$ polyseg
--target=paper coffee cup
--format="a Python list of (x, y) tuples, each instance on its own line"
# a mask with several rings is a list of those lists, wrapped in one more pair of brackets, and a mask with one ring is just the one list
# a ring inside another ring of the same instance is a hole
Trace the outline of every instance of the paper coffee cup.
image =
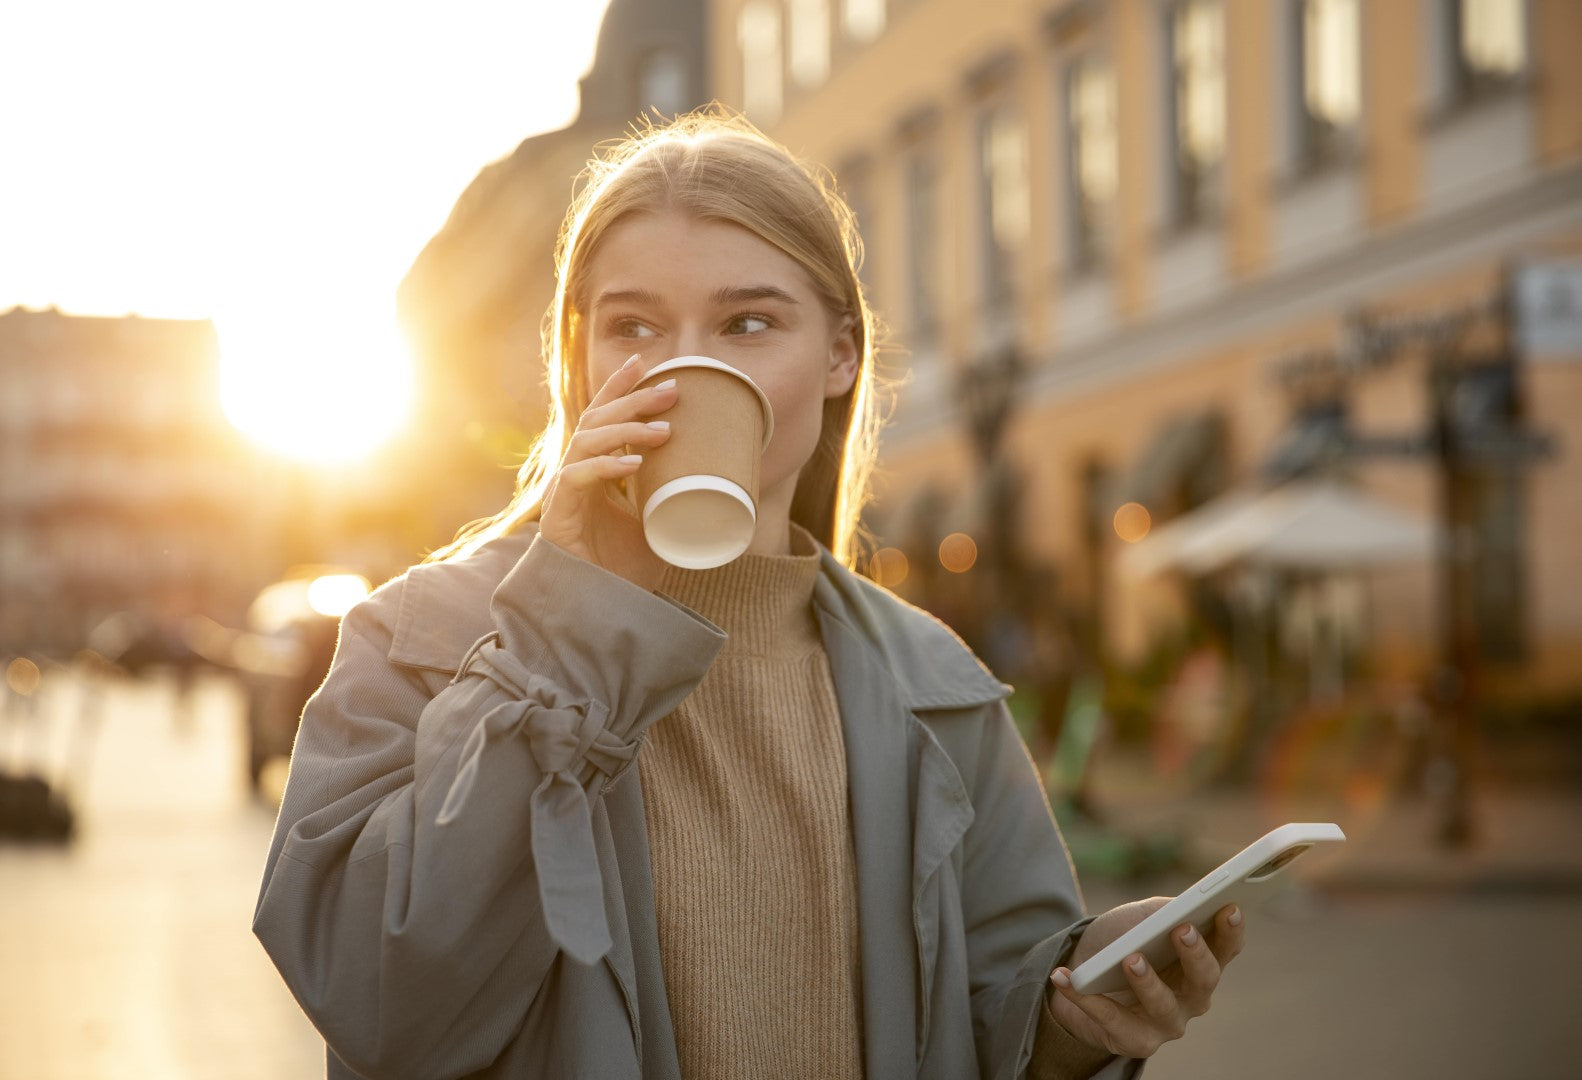
[(677, 379), (678, 402), (662, 416), (671, 423), (671, 437), (661, 446), (648, 450), (635, 478), (636, 503), (649, 547), (666, 562), (686, 569), (706, 569), (730, 563), (749, 547), (755, 531), (761, 457), (773, 431), (772, 409), (761, 389), (744, 373), (716, 359), (687, 355), (663, 362), (645, 375), (639, 386), (668, 378)]

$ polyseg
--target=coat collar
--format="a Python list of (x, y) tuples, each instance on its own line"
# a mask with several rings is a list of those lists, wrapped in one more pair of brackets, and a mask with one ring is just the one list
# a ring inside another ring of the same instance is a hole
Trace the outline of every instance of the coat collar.
[[(821, 570), (813, 600), (822, 615), (839, 621), (895, 679), (902, 703), (915, 710), (969, 707), (1005, 698), (1010, 689), (991, 675), (945, 624), (844, 567), (826, 550), (821, 548)], [(415, 567), (403, 577), (390, 660), (410, 666), (453, 673), (471, 645), (494, 628), (487, 599), (537, 535), (536, 525), (532, 525), (485, 545), (468, 558)]]
[(399, 581), (399, 608), (388, 659), (399, 664), (454, 674), (473, 644), (495, 629), (489, 601), (502, 579), (525, 553), (537, 530), (535, 525), (486, 544), (466, 558), (412, 567)]

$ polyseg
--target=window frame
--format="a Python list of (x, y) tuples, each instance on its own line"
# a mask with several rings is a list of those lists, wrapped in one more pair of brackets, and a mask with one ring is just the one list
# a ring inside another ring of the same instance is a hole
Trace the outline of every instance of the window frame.
[[(743, 111), (759, 125), (773, 124), (784, 113), (787, 76), (785, 65), (786, 41), (786, 22), (781, 5), (775, 0), (747, 0), (737, 14), (737, 58), (741, 66), (741, 91)], [(759, 49), (752, 48), (759, 43), (749, 41), (749, 20), (761, 16), (761, 24), (766, 32)], [(762, 92), (760, 100), (754, 101), (760, 95), (754, 92), (755, 85)]]
[[(1224, 0), (1168, 0), (1160, 6), (1160, 31), (1163, 79), (1166, 188), (1168, 199), (1167, 225), (1169, 231), (1181, 232), (1216, 223), (1223, 214), (1226, 165), (1229, 139), (1229, 109), (1227, 47), (1228, 37), (1226, 20), (1229, 14)], [(1200, 170), (1189, 169), (1183, 159), (1181, 124), (1183, 69), (1178, 57), (1178, 15), (1197, 4), (1218, 8), (1219, 17), (1220, 147), (1212, 164)]]
[[(985, 313), (994, 314), (1014, 310), (1018, 299), (1017, 285), (1023, 256), (1031, 239), (1030, 137), (1024, 112), (1011, 92), (1012, 84), (1008, 81), (983, 97), (977, 105), (973, 119), (974, 170), (977, 185), (975, 215), (976, 219), (981, 308)], [(1020, 212), (1022, 216), (1022, 233), (1018, 243), (1002, 245), (997, 223), (1000, 204), (996, 189), (998, 177), (994, 165), (995, 152), (992, 144), (996, 123), (1002, 121), (1014, 127), (1021, 140)]]
[(1521, 10), (1524, 62), (1519, 70), (1505, 74), (1481, 73), (1469, 68), (1461, 45), (1460, 24), (1464, 0), (1426, 0), (1429, 23), (1423, 36), (1425, 52), (1425, 75), (1423, 124), (1431, 128), (1487, 103), (1504, 101), (1531, 92), (1535, 75), (1534, 13), (1532, 0), (1512, 0)]
[(799, 90), (811, 90), (824, 84), (830, 77), (832, 69), (833, 23), (830, 0), (785, 0), (782, 23), (785, 58), (784, 81)]
[[(906, 246), (905, 265), (909, 331), (913, 342), (920, 346), (938, 341), (943, 325), (940, 299), (944, 291), (940, 286), (942, 217), (940, 195), (944, 178), (941, 154), (935, 138), (930, 134), (919, 137), (903, 153), (904, 210), (906, 217)], [(920, 207), (919, 190), (928, 191), (927, 206)], [(928, 183), (923, 188), (914, 182), (921, 175), (927, 175)]]
[(1505, 93), (1525, 82), (1533, 70), (1532, 10), (1529, 0), (1504, 0), (1520, 13), (1521, 24), (1519, 31), (1522, 48), (1522, 62), (1518, 68), (1507, 72), (1481, 69), (1474, 65), (1466, 49), (1462, 33), (1462, 17), (1469, 2), (1487, 2), (1487, 0), (1442, 0), (1445, 19), (1444, 30), (1449, 36), (1449, 56), (1451, 65), (1452, 97), (1458, 101), (1472, 101)]
[[(1081, 275), (1101, 270), (1113, 260), (1119, 197), (1120, 164), (1119, 84), (1113, 59), (1106, 50), (1095, 45), (1070, 52), (1058, 64), (1056, 74), (1059, 96), (1058, 118), (1063, 156), (1061, 176), (1066, 191), (1062, 202), (1064, 217), (1063, 263), (1068, 274)], [(1085, 210), (1089, 203), (1082, 177), (1076, 87), (1083, 69), (1101, 65), (1109, 80), (1111, 119), (1111, 148), (1113, 152), (1116, 188), (1110, 195), (1107, 208), (1096, 224)]]
[(858, 0), (840, 0), (840, 11), (838, 23), (840, 35), (845, 41), (857, 44), (868, 44), (880, 37), (885, 31), (889, 22), (889, 6), (886, 0), (859, 0), (876, 14), (869, 22), (861, 22), (853, 18), (852, 14)]
[(1309, 104), (1308, 57), (1309, 9), (1316, 0), (1292, 0), (1286, 14), (1292, 21), (1291, 29), (1293, 52), (1291, 69), (1294, 75), (1287, 119), (1293, 126), (1291, 166), (1293, 173), (1300, 175), (1320, 172), (1355, 159), (1360, 146), (1360, 134), (1366, 109), (1367, 89), (1364, 67), (1364, 0), (1350, 0), (1354, 7), (1356, 36), (1351, 44), (1354, 50), (1356, 113), (1348, 124), (1337, 124), (1315, 114)]

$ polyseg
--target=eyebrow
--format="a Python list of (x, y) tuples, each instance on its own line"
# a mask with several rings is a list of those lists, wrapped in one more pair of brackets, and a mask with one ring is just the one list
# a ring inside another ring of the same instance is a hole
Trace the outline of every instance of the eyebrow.
[[(795, 305), (800, 302), (783, 289), (772, 285), (762, 284), (758, 285), (720, 288), (711, 295), (711, 301), (717, 305), (722, 305), (762, 300), (770, 300)], [(625, 303), (653, 307), (664, 307), (664, 299), (660, 294), (644, 289), (608, 290), (598, 296), (596, 303), (602, 305)]]
[(718, 305), (746, 302), (757, 300), (771, 300), (794, 305), (799, 303), (794, 297), (784, 290), (776, 286), (764, 284), (740, 287), (727, 287), (716, 290), (711, 299)]
[(649, 290), (637, 289), (628, 289), (624, 290), (609, 290), (599, 295), (595, 304), (602, 305), (624, 303), (654, 307), (663, 306), (663, 298), (658, 294)]

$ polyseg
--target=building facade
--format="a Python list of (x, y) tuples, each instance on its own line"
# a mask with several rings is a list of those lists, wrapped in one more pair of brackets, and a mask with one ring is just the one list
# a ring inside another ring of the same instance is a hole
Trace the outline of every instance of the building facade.
[[(1191, 607), (1181, 581), (1131, 580), (1116, 570), (1122, 548), (1221, 494), (1317, 473), (1335, 476), (1391, 506), (1445, 526), (1456, 554), (1294, 583), (1285, 608), (1342, 625), (1378, 676), (1420, 681), (1444, 659), (1448, 623), (1478, 625), (1490, 693), (1575, 693), (1582, 688), (1582, 603), (1575, 539), (1582, 527), (1582, 380), (1578, 275), (1582, 249), (1582, 71), (1571, 57), (1582, 36), (1582, 7), (1560, 0), (1003, 0), (718, 0), (709, 11), (713, 89), (799, 153), (832, 167), (858, 215), (865, 244), (864, 283), (892, 332), (886, 367), (899, 383), (873, 525), (890, 550), (873, 567), (904, 592), (984, 572), (961, 547), (1012, 520), (1022, 580), (1041, 581), (1112, 656), (1139, 657)], [(1002, 491), (1016, 492), (1014, 515), (987, 512)]]
[(146, 625), (172, 626), (185, 616), (200, 614), (238, 626), (260, 578), (252, 553), (258, 543), (253, 456), (221, 413), (217, 383), (217, 342), (209, 322), (76, 316), (17, 308), (0, 316), (0, 581), (0, 655), (27, 653), (64, 660), (88, 645), (93, 630), (111, 616), (124, 612)]

